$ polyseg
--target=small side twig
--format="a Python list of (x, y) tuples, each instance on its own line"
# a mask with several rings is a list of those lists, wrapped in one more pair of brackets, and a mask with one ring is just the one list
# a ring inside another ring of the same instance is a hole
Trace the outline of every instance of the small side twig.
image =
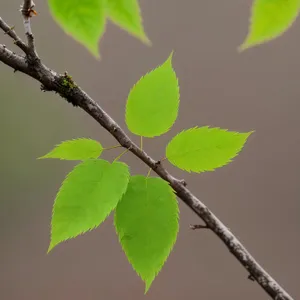
[(20, 11), (21, 11), (23, 18), (25, 33), (29, 35), (32, 35), (30, 20), (31, 17), (37, 14), (35, 10), (34, 9), (35, 5), (33, 1), (31, 0), (24, 0), (23, 5), (21, 5)]
[(249, 280), (254, 281), (255, 281), (255, 277), (253, 275), (249, 274), (248, 277)]
[(21, 56), (15, 53), (10, 50), (4, 45), (0, 44), (0, 61), (1, 61), (12, 68), (13, 68), (14, 72), (19, 71), (26, 72), (28, 69), (28, 67), (25, 61), (24, 57)]
[(28, 52), (28, 46), (19, 38), (14, 30), (14, 26), (11, 27), (3, 21), (1, 17), (0, 18), (0, 27), (4, 32), (7, 35), (13, 39), (15, 45), (16, 44), (26, 55)]
[(190, 225), (190, 229), (194, 230), (199, 229), (206, 229), (210, 228), (206, 225), (194, 224), (196, 225)]
[(37, 57), (37, 53), (35, 52), (34, 37), (32, 32), (31, 25), (30, 21), (33, 16), (37, 15), (37, 13), (34, 9), (35, 5), (33, 1), (31, 0), (24, 0), (23, 5), (21, 5), (20, 11), (22, 15), (23, 19), (24, 27), (26, 36), (27, 36), (28, 47), (32, 54)]
[(186, 187), (187, 186), (187, 182), (183, 179), (177, 181), (179, 182), (179, 183)]

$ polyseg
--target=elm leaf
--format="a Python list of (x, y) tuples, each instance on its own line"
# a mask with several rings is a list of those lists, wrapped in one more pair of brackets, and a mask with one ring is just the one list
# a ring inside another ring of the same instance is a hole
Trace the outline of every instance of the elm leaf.
[(172, 52), (168, 59), (161, 65), (144, 76), (134, 85), (129, 94), (126, 107), (126, 122), (129, 130), (136, 135), (147, 137), (152, 137), (161, 135), (168, 131), (173, 125), (177, 118), (179, 106), (179, 89), (177, 77), (172, 65)]
[(146, 284), (145, 293), (147, 292), (155, 278), (164, 264), (175, 244), (179, 228), (178, 222), (179, 214), (178, 204), (174, 192), (167, 182), (160, 178), (146, 177), (139, 175), (131, 177), (127, 190), (122, 199), (118, 204), (115, 213), (115, 225), (119, 240), (126, 255), (133, 268)]
[(64, 181), (56, 197), (53, 208), (53, 212), (51, 224), (51, 240), (48, 252), (54, 248), (57, 244), (77, 236), (93, 229), (100, 225), (117, 205), (125, 192), (129, 181), (129, 170), (126, 164), (119, 162), (110, 163), (107, 161), (99, 159), (87, 160), (77, 165), (68, 175)]
[(199, 172), (212, 171), (231, 162), (233, 158), (237, 156), (242, 149), (246, 141), (252, 132), (244, 133), (233, 132), (218, 128), (210, 128), (207, 126), (199, 128), (195, 127), (181, 132), (172, 139), (167, 146), (166, 151), (166, 157), (173, 165), (183, 170), (190, 172)]
[(68, 140), (63, 142), (55, 147), (55, 148), (45, 155), (38, 159), (53, 158), (57, 158), (63, 160), (83, 160), (87, 159), (96, 158), (100, 156), (103, 150), (102, 145), (98, 142), (94, 140), (85, 138), (78, 138), (80, 139)]
[(66, 33), (70, 35), (76, 40), (85, 46), (96, 58), (100, 58), (98, 50), (98, 43), (105, 30), (106, 19), (105, 4), (105, 0), (48, 0), (50, 11), (55, 20)]
[(242, 51), (253, 46), (258, 45), (276, 38), (282, 34), (291, 27), (294, 22), (299, 14), (300, 4), (300, 0), (254, 0), (252, 7), (251, 17), (248, 35), (243, 43), (239, 48), (240, 51)]
[(138, 38), (142, 41), (147, 44), (151, 44), (151, 43), (146, 35), (143, 27), (141, 14), (138, 0), (108, 0), (107, 3), (107, 14), (110, 19), (116, 24), (134, 36)]

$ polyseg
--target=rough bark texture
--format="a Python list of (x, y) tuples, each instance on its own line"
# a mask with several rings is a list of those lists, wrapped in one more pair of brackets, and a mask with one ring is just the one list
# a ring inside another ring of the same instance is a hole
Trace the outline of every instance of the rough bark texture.
[[(204, 221), (206, 225), (195, 225), (192, 229), (207, 227), (220, 238), (229, 250), (244, 267), (249, 274), (248, 278), (258, 283), (273, 300), (292, 300), (293, 298), (262, 268), (241, 243), (219, 219), (194, 195), (186, 188), (186, 182), (175, 178), (164, 168), (160, 161), (156, 161), (134, 143), (131, 140), (114, 120), (86, 93), (77, 85), (67, 73), (63, 74), (59, 74), (50, 69), (42, 63), (34, 48), (34, 39), (32, 34), (25, 29), (27, 36), (28, 44), (25, 44), (7, 24), (0, 17), (0, 28), (13, 39), (15, 44), (25, 53), (25, 56), (18, 55), (11, 51), (4, 45), (0, 44), (0, 61), (14, 69), (14, 71), (19, 71), (35, 79), (41, 83), (41, 89), (44, 91), (53, 91), (59, 94), (63, 98), (77, 107), (81, 108), (85, 111), (112, 135), (119, 142), (121, 146), (127, 149), (146, 164), (163, 179), (169, 183), (176, 193), (179, 198), (187, 205)], [(23, 17), (25, 12), (32, 6), (32, 1), (25, 0), (21, 10)]]

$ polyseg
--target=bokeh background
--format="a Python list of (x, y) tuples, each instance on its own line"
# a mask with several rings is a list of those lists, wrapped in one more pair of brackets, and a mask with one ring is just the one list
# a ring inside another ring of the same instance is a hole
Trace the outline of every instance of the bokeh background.
[[(154, 45), (149, 48), (110, 23), (100, 44), (102, 59), (99, 63), (80, 45), (64, 34), (50, 16), (46, 1), (35, 0), (39, 14), (32, 22), (38, 51), (45, 64), (59, 72), (68, 71), (80, 85), (125, 129), (124, 112), (127, 95), (131, 87), (143, 74), (165, 61), (171, 51), (175, 51), (173, 62), (179, 79), (181, 94), (181, 103), (178, 121), (169, 133), (159, 138), (146, 140), (145, 146), (150, 155), (157, 159), (164, 157), (164, 148), (168, 140), (180, 130), (197, 125), (217, 126), (243, 132), (255, 130), (241, 154), (229, 165), (214, 172), (203, 174), (186, 174), (166, 164), (167, 168), (176, 176), (187, 179), (188, 186), (240, 239), (255, 257), (296, 299), (300, 297), (299, 279), (300, 227), (299, 208), (300, 130), (300, 26), (299, 22), (280, 38), (270, 43), (238, 54), (237, 47), (243, 40), (247, 32), (251, 1), (222, 1), (140, 0), (145, 28)], [(144, 285), (131, 268), (118, 243), (111, 217), (96, 230), (58, 246), (47, 256), (52, 205), (59, 186), (74, 164), (69, 162), (35, 160), (63, 140), (79, 137), (90, 137), (98, 140), (106, 146), (116, 145), (115, 140), (84, 112), (68, 104), (53, 93), (42, 93), (37, 82), (0, 64), (0, 136), (1, 140), (0, 173), (0, 298), (4, 300), (47, 300), (146, 299), (150, 300), (171, 299), (269, 299), (257, 284), (247, 279), (247, 273), (215, 235), (208, 231), (190, 231), (189, 225), (200, 221), (181, 201), (180, 232), (177, 243), (165, 266), (154, 282), (148, 294), (144, 296)], [(18, 33), (23, 37), (23, 26), (18, 11), (21, 0), (0, 0), (0, 15), (10, 24), (14, 24)], [(130, 164), (133, 174), (146, 174), (147, 168), (128, 153), (123, 160)], [(9, 38), (0, 34), (0, 42), (18, 51)], [(118, 155), (119, 149), (104, 154), (105, 158), (112, 159)]]

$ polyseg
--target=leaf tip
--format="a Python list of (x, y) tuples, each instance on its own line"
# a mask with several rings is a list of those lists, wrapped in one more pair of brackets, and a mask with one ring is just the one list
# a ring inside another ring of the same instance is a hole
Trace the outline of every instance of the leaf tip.
[(151, 47), (153, 45), (151, 41), (146, 34), (147, 33), (142, 32), (144, 33), (140, 36), (140, 40), (147, 46)]
[(57, 244), (53, 243), (52, 239), (51, 241), (48, 248), (47, 253), (48, 254), (51, 252), (56, 245)]
[(149, 279), (147, 280), (146, 278), (145, 283), (145, 289), (144, 294), (145, 296), (148, 292), (150, 288), (153, 281), (154, 280)]
[(172, 50), (167, 60), (169, 62), (172, 64), (172, 60), (174, 55), (174, 50)]
[(102, 60), (101, 59), (101, 57), (98, 47), (98, 45), (94, 45), (89, 47), (88, 48), (88, 49), (91, 53), (96, 59), (98, 61)]
[(63, 159), (58, 157), (53, 156), (53, 151), (50, 151), (50, 152), (44, 155), (37, 158), (37, 160), (48, 159)]
[(255, 134), (255, 130), (253, 130), (246, 133), (247, 138), (249, 138), (251, 134), (252, 135), (254, 132)]
[(41, 156), (35, 159), (38, 159), (36, 160), (46, 159), (47, 157), (47, 155), (42, 155), (44, 156)]
[(96, 55), (95, 54), (95, 58), (99, 63), (102, 59), (102, 57), (100, 53), (98, 51)]
[(242, 53), (243, 52), (249, 48), (249, 45), (248, 47), (246, 43), (242, 43), (239, 47), (238, 45), (237, 51), (238, 53)]
[(253, 40), (251, 36), (248, 36), (244, 41), (238, 48), (238, 51), (239, 53), (244, 52), (244, 51), (250, 49), (248, 48), (253, 48), (253, 47), (263, 43), (263, 42), (264, 41), (260, 42)]

